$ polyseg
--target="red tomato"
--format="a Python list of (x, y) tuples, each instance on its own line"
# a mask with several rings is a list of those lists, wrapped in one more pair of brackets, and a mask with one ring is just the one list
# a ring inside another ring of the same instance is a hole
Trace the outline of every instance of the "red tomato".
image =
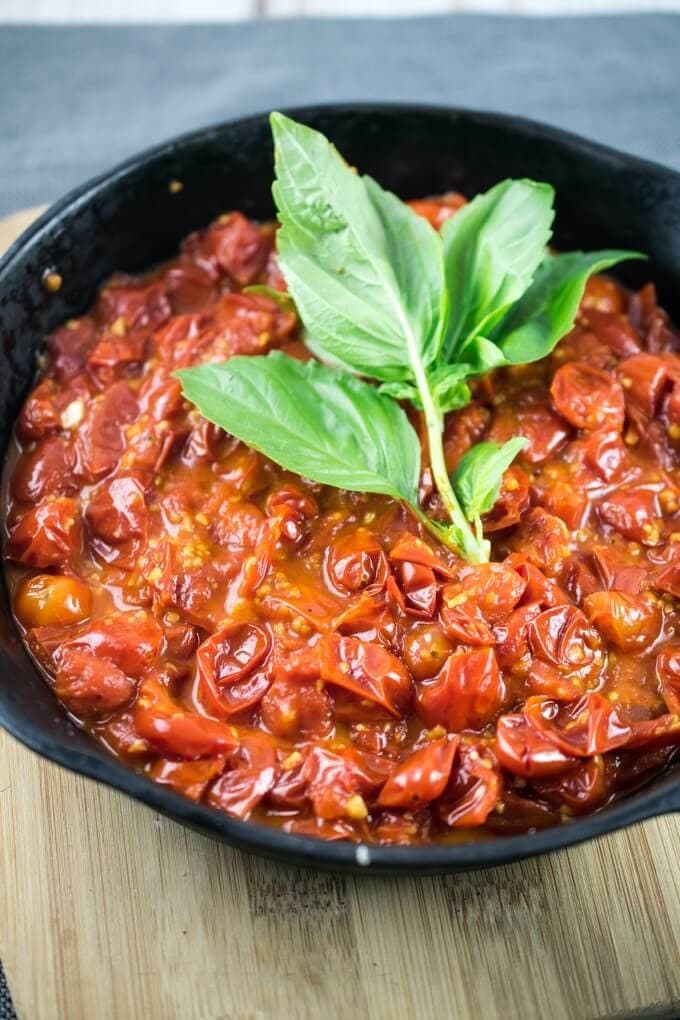
[(520, 467), (513, 465), (504, 473), (498, 498), (491, 510), (483, 518), (484, 533), (492, 533), (518, 524), (530, 505), (529, 477)]
[(447, 730), (456, 732), (465, 729), (480, 729), (490, 722), (503, 703), (505, 695), (505, 688), (493, 649), (489, 647), (456, 652), (451, 655), (438, 675), (431, 680), (425, 680), (418, 687), (415, 697), (415, 709), (427, 726), (443, 725)]
[(661, 516), (657, 493), (653, 487), (625, 487), (618, 489), (599, 504), (598, 510), (601, 520), (626, 538), (650, 546), (660, 545), (661, 541)]
[(446, 825), (455, 828), (477, 827), (485, 823), (489, 815), (500, 802), (503, 788), (501, 777), (496, 767), (496, 761), (490, 749), (484, 745), (465, 742), (460, 745), (457, 761), (453, 768), (448, 784), (436, 808), (437, 817)]
[(318, 506), (313, 496), (294, 484), (290, 483), (271, 492), (267, 498), (266, 505), (266, 511), (268, 515), (281, 518), (284, 523), (283, 532), (284, 536), (294, 542), (298, 541), (303, 537), (305, 521), (314, 518), (318, 512)]
[(121, 669), (94, 654), (76, 647), (66, 647), (60, 654), (55, 683), (55, 693), (71, 712), (82, 718), (86, 718), (107, 715), (124, 706), (131, 700), (134, 690), (134, 683)]
[(148, 517), (145, 493), (137, 478), (122, 476), (103, 483), (94, 491), (86, 507), (85, 517), (96, 553), (106, 562), (113, 563), (134, 558), (145, 543), (147, 533)]
[(663, 392), (670, 380), (666, 364), (660, 356), (644, 353), (627, 358), (618, 365), (618, 374), (625, 393), (626, 406), (629, 411), (636, 412), (646, 418), (650, 419), (655, 417), (659, 409)]
[(61, 656), (67, 649), (78, 649), (89, 652), (114, 664), (128, 676), (136, 678), (155, 663), (162, 645), (163, 633), (159, 625), (150, 614), (142, 610), (127, 612), (114, 612), (77, 627), (74, 635), (69, 637), (57, 655)]
[(495, 410), (492, 424), (488, 432), (487, 440), (503, 444), (515, 436), (523, 436), (529, 440), (529, 444), (522, 452), (521, 456), (524, 461), (530, 464), (540, 463), (557, 452), (570, 436), (570, 428), (552, 408), (549, 394), (534, 390), (522, 394), (516, 400), (508, 400), (500, 404)]
[(513, 534), (510, 544), (514, 551), (550, 576), (558, 575), (570, 553), (570, 537), (568, 529), (561, 519), (537, 507), (531, 510), (525, 516), (522, 523)]
[(588, 692), (581, 698), (560, 711), (558, 705), (550, 700), (536, 697), (528, 699), (524, 708), (524, 717), (543, 736), (566, 754), (581, 757), (585, 757), (613, 750), (627, 743), (631, 736), (631, 726), (623, 720), (618, 710), (603, 696), (595, 692)]
[(77, 541), (77, 522), (79, 510), (77, 501), (70, 498), (62, 497), (41, 503), (33, 509), (27, 511), (11, 529), (5, 548), (5, 555), (10, 559), (33, 567), (44, 568), (58, 565), (65, 562), (75, 550)]
[(299, 678), (291, 679), (282, 677), (275, 680), (262, 699), (260, 710), (263, 722), (268, 729), (277, 736), (285, 739), (308, 738), (319, 739), (329, 735), (333, 727), (331, 702), (326, 692), (318, 689), (315, 683), (303, 682)]
[(489, 624), (500, 622), (514, 609), (522, 596), (526, 586), (525, 580), (511, 567), (504, 563), (488, 563), (477, 566), (466, 566), (461, 569), (458, 581), (443, 587), (441, 617), (445, 628), (448, 611), (467, 605), (479, 612)]
[(628, 594), (618, 591), (607, 591), (591, 593), (584, 601), (584, 608), (589, 620), (597, 629), (606, 641), (624, 651), (641, 651), (653, 643), (659, 635), (662, 624), (662, 617), (659, 608), (648, 596)]
[(668, 646), (660, 651), (656, 659), (656, 675), (660, 692), (670, 713), (680, 716), (680, 646)]
[(210, 781), (218, 776), (225, 767), (225, 757), (199, 759), (195, 761), (177, 761), (169, 759), (159, 759), (151, 765), (148, 774), (155, 781), (196, 802), (200, 800)]
[(368, 811), (364, 798), (380, 787), (393, 767), (392, 763), (383, 763), (382, 770), (377, 772), (371, 767), (376, 759), (371, 760), (355, 751), (340, 753), (315, 745), (306, 757), (302, 770), (303, 775), (307, 783), (307, 794), (317, 816), (327, 819), (349, 817), (359, 821), (367, 816)]
[(550, 391), (554, 405), (559, 412), (569, 423), (578, 428), (592, 431), (603, 429), (614, 432), (620, 432), (624, 422), (624, 396), (622, 387), (609, 373), (583, 362), (569, 362), (558, 369), (554, 376)]
[(439, 797), (447, 785), (459, 741), (458, 737), (434, 740), (415, 751), (399, 763), (396, 770), (387, 780), (378, 798), (378, 805), (382, 807), (393, 807), (416, 808)]
[(395, 574), (387, 580), (387, 591), (403, 613), (422, 619), (433, 619), (436, 610), (439, 588), (434, 572), (431, 568), (410, 562), (395, 564)]
[(138, 413), (137, 401), (127, 382), (119, 381), (110, 386), (93, 400), (84, 419), (77, 432), (75, 447), (79, 470), (88, 481), (93, 482), (107, 474), (120, 464), (125, 448), (124, 426), (134, 421)]
[(71, 444), (61, 436), (48, 436), (37, 444), (34, 450), (22, 457), (13, 475), (11, 483), (11, 493), (18, 502), (35, 504), (48, 497), (67, 495), (74, 492), (78, 485), (75, 480), (76, 460)]
[(339, 637), (334, 634), (322, 637), (318, 645), (321, 678), (324, 682), (338, 686), (361, 698), (367, 699), (380, 705), (393, 715), (399, 716), (408, 704), (411, 696), (411, 681), (402, 664), (393, 656), (377, 644), (361, 641), (352, 637)]
[(47, 340), (47, 345), (51, 358), (51, 369), (60, 382), (67, 382), (73, 379), (85, 368), (89, 351), (95, 343), (97, 338), (96, 326), (92, 318), (88, 316), (84, 316), (77, 320), (71, 320), (64, 326), (56, 330)]
[(258, 227), (239, 212), (233, 212), (219, 219), (203, 235), (202, 250), (211, 264), (216, 264), (239, 284), (244, 285), (251, 283), (264, 267), (268, 254), (269, 244)]
[(494, 631), (496, 642), (496, 653), (499, 663), (503, 667), (511, 667), (528, 655), (529, 651), (528, 635), (531, 622), (537, 618), (541, 612), (541, 605), (536, 602), (530, 602), (525, 605), (520, 606), (509, 615), (506, 621), (495, 626)]
[(530, 647), (534, 655), (556, 665), (577, 669), (593, 660), (593, 648), (597, 643), (597, 637), (589, 626), (588, 621), (581, 611), (570, 605), (563, 605), (542, 611), (529, 625), (528, 638)]
[(260, 701), (268, 689), (271, 681), (267, 672), (261, 669), (269, 655), (271, 644), (270, 636), (263, 628), (251, 623), (231, 621), (200, 645), (196, 653), (198, 690), (199, 699), (209, 713), (226, 718), (251, 708)]
[(539, 794), (551, 800), (555, 800), (565, 806), (570, 813), (578, 815), (594, 811), (605, 803), (609, 792), (604, 761), (601, 755), (583, 760), (563, 774), (552, 778), (537, 781), (533, 784)]
[(238, 746), (239, 741), (236, 730), (225, 724), (184, 709), (173, 699), (165, 685), (157, 677), (147, 676), (142, 680), (133, 709), (134, 724), (139, 735), (163, 754), (191, 759), (228, 754)]
[(443, 578), (454, 578), (454, 571), (421, 539), (408, 533), (402, 535), (392, 547), (389, 553), (389, 561), (400, 563), (409, 563), (429, 568), (437, 575)]
[(428, 220), (435, 229), (440, 229), (444, 222), (455, 214), (468, 201), (461, 194), (454, 192), (449, 192), (444, 195), (429, 199), (412, 200), (408, 203), (412, 210), (422, 217)]
[(269, 736), (255, 730), (241, 732), (239, 745), (230, 755), (227, 769), (216, 781), (209, 790), (206, 798), (208, 803), (235, 817), (245, 819), (274, 786), (279, 772), (276, 762), (275, 746)]
[(358, 528), (353, 531), (345, 534), (338, 538), (329, 549), (326, 567), (327, 575), (333, 586), (340, 592), (358, 592), (370, 586), (383, 586), (389, 574), (389, 569), (386, 557), (381, 545), (373, 535), (365, 529)]
[(159, 326), (166, 321), (172, 311), (162, 285), (159, 281), (138, 279), (120, 274), (116, 274), (99, 293), (94, 312), (99, 322), (110, 325), (119, 319), (124, 320), (126, 328), (131, 327)]
[(540, 730), (533, 726), (523, 714), (515, 713), (501, 716), (498, 720), (496, 728), (495, 751), (501, 764), (510, 772), (521, 777), (529, 779), (534, 777), (549, 776), (561, 772), (577, 763), (577, 759), (571, 754), (564, 751), (559, 747)]

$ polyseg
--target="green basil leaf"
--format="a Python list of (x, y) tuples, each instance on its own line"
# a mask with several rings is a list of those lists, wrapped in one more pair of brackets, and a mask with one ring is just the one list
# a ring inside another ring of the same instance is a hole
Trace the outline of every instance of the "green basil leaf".
[(504, 473), (518, 454), (529, 443), (525, 437), (514, 437), (502, 445), (491, 442), (485, 442), (475, 445), (463, 456), (456, 469), (453, 478), (454, 489), (467, 519), (474, 522), (491, 509), (498, 497)]
[(297, 312), (294, 300), (288, 292), (281, 291), (266, 285), (251, 285), (243, 288), (243, 293), (264, 296), (275, 302), (284, 312)]
[(563, 336), (571, 330), (589, 277), (605, 270), (622, 261), (646, 257), (636, 252), (621, 250), (605, 250), (590, 253), (574, 252), (547, 257), (540, 267), (532, 284), (495, 330), (492, 337), (509, 363), (523, 364), (538, 360), (548, 355)]
[(207, 363), (177, 372), (185, 394), (205, 417), (288, 470), (322, 483), (356, 491), (381, 493), (416, 504), (420, 465), (420, 448), (417, 435), (399, 405), (366, 382), (313, 361), (305, 363), (276, 351), (266, 356), (236, 356), (221, 364)]
[(411, 402), (417, 409), (422, 410), (422, 403), (417, 388), (408, 382), (396, 381), (383, 383), (378, 387), (378, 391), (396, 400), (405, 400)]
[(472, 373), (468, 365), (462, 364), (460, 365), (444, 365), (436, 367), (428, 376), (428, 382), (436, 405), (440, 412), (445, 413), (467, 406), (471, 398), (471, 393), (466, 380)]
[(481, 332), (486, 335), (511, 304), (524, 293), (545, 255), (554, 215), (554, 190), (549, 184), (526, 180), (505, 180), (479, 196), (444, 223), (441, 233), (444, 246), (445, 273), (450, 302), (450, 312), (443, 348), (443, 356), (450, 361), (465, 340)]
[(272, 188), (281, 226), (277, 236), (278, 261), (302, 320), (317, 348), (355, 371), (385, 381), (406, 380), (421, 366), (430, 364), (438, 354), (447, 299), (444, 284), (442, 247), (436, 231), (422, 218), (371, 179), (359, 176), (345, 163), (323, 135), (276, 112), (270, 116), (275, 143), (276, 180)]
[(508, 362), (501, 349), (494, 343), (482, 336), (476, 336), (466, 343), (460, 354), (460, 360), (467, 366), (469, 375), (481, 375), (507, 364)]

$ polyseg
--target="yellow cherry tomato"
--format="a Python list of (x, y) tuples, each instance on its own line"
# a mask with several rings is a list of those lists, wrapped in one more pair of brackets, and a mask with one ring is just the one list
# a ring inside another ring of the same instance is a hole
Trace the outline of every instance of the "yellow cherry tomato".
[(24, 581), (19, 590), (15, 605), (15, 611), (18, 619), (27, 628), (54, 625), (66, 625), (82, 621), (90, 615), (91, 603), (91, 592), (87, 585), (75, 578), (57, 575), (39, 574)]

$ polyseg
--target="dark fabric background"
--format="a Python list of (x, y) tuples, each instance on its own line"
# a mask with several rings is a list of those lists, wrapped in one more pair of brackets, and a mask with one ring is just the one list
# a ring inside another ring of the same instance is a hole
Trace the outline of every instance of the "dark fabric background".
[(241, 114), (294, 104), (345, 99), (417, 100), (519, 113), (564, 127), (621, 148), (680, 167), (680, 15), (537, 19), (465, 15), (403, 20), (332, 20), (276, 21), (216, 26), (130, 27), (0, 27), (0, 215), (23, 206), (53, 200), (70, 188), (130, 154), (175, 133)]
[[(339, 100), (424, 101), (520, 114), (543, 120), (680, 169), (680, 15), (539, 19), (461, 15), (410, 20), (305, 20), (213, 26), (93, 27), (0, 27), (0, 214), (58, 198), (67, 190), (131, 154), (176, 133), (234, 116), (290, 105)], [(0, 966), (0, 1020), (15, 1018)]]

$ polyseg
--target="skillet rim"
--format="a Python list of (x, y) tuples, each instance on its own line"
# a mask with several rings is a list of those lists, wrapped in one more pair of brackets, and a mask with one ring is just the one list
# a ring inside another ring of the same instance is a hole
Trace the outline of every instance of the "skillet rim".
[[(20, 710), (16, 712), (0, 680), (0, 725), (29, 749), (71, 771), (107, 785), (188, 826), (244, 850), (299, 865), (376, 874), (433, 874), (468, 870), (506, 864), (570, 846), (663, 813), (680, 810), (680, 769), (676, 769), (600, 811), (559, 826), (526, 834), (501, 836), (489, 840), (410, 847), (388, 847), (339, 841), (333, 842), (290, 834), (268, 826), (231, 818), (214, 808), (192, 802), (129, 768), (92, 740), (92, 750), (70, 748), (65, 740), (47, 733)], [(523, 117), (443, 104), (366, 102), (341, 102), (285, 107), (284, 113), (303, 121), (323, 116), (370, 115), (448, 116), (454, 121), (467, 119), (478, 124), (515, 130), (525, 138), (538, 138), (587, 158), (643, 173), (653, 179), (670, 182), (680, 191), (680, 173), (660, 164), (590, 140), (568, 131)], [(10, 246), (0, 260), (0, 291), (8, 281), (15, 259), (40, 245), (41, 236), (94, 197), (125, 177), (186, 147), (206, 142), (224, 131), (262, 125), (268, 113), (253, 113), (189, 131), (145, 149), (79, 185), (47, 208)]]

